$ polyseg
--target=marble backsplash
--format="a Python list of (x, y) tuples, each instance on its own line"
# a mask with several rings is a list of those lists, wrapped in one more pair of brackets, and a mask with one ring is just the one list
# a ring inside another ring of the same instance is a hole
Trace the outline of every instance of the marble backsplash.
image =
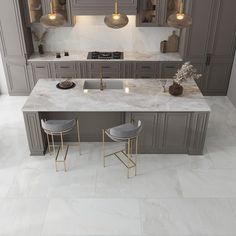
[[(121, 29), (112, 29), (107, 27), (103, 21), (105, 16), (76, 16), (76, 25), (73, 27), (64, 27), (53, 29), (49, 29), (45, 39), (44, 47), (46, 51), (51, 52), (68, 50), (71, 51), (88, 51), (99, 50), (112, 51), (116, 50), (136, 52), (156, 52), (160, 51), (160, 42), (168, 38), (175, 29), (170, 27), (136, 27), (136, 16), (129, 16), (129, 24), (125, 27)], [(32, 27), (36, 32), (41, 32), (45, 29), (39, 24), (37, 24)], [(37, 52), (37, 47), (35, 43), (35, 48)]]

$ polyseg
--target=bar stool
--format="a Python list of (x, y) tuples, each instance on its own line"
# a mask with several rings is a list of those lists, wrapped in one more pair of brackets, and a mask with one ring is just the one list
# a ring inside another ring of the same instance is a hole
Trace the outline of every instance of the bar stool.
[[(69, 145), (66, 145), (65, 153), (64, 156), (63, 160), (59, 160), (59, 154), (61, 149), (62, 153), (64, 152), (64, 141), (63, 136), (69, 133), (76, 127), (77, 129), (79, 152), (81, 155), (80, 140), (79, 123), (78, 119), (66, 120), (45, 120), (41, 119), (41, 124), (43, 129), (47, 136), (48, 149), (51, 156), (51, 148), (53, 148), (53, 152), (55, 157), (55, 163), (56, 171), (58, 171), (57, 164), (61, 162), (64, 163), (64, 171), (67, 171), (66, 164), (67, 155), (69, 147)], [(60, 144), (55, 146), (55, 142), (54, 137), (59, 135), (60, 139)], [(58, 146), (58, 150), (56, 153), (56, 146)], [(51, 138), (51, 144), (50, 141), (50, 136)]]
[[(134, 168), (135, 170), (135, 177), (137, 174), (137, 166), (138, 144), (138, 136), (142, 129), (142, 125), (140, 120), (139, 120), (137, 125), (131, 123), (127, 123), (119, 126), (108, 129), (104, 129), (102, 130), (103, 142), (103, 164), (105, 168), (106, 166), (106, 158), (112, 156), (114, 156), (118, 158), (124, 165), (127, 169), (127, 178), (130, 178), (130, 169)], [(105, 135), (106, 135), (112, 140), (115, 142), (125, 142), (126, 145), (125, 149), (120, 150), (106, 155), (105, 152)], [(120, 158), (119, 154), (123, 155), (126, 158), (127, 162), (126, 162)], [(135, 160), (133, 157), (133, 149), (135, 149)], [(135, 144), (134, 146), (132, 145)]]

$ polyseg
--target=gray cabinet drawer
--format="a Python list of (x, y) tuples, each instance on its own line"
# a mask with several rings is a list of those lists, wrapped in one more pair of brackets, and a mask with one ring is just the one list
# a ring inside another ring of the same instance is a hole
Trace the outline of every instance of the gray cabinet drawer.
[(173, 77), (177, 72), (178, 68), (179, 70), (182, 64), (182, 62), (168, 62), (166, 63), (162, 63), (161, 70), (161, 77), (164, 78), (173, 78)]
[[(106, 72), (102, 74), (104, 75), (102, 76), (104, 79), (109, 78), (120, 78), (120, 77), (119, 73)], [(100, 78), (100, 73), (91, 73), (91, 78)]]
[(74, 62), (55, 62), (54, 65), (55, 71), (76, 71), (76, 63)]
[(119, 63), (113, 62), (94, 62), (96, 63), (91, 63), (91, 71), (94, 72), (98, 73), (103, 72), (118, 72), (120, 68), (120, 67)]
[(144, 72), (155, 73), (156, 69), (156, 63), (142, 62), (137, 62), (136, 65), (136, 71), (140, 72)]
[(46, 62), (35, 62), (37, 63), (32, 63), (31, 65), (33, 77), (34, 84), (36, 84), (39, 79), (44, 78), (52, 78), (51, 70), (50, 67), (50, 63)]
[(135, 76), (135, 78), (148, 79), (156, 78), (156, 74), (154, 73), (151, 74), (147, 73), (136, 73)]
[(54, 77), (59, 78), (63, 78), (68, 79), (73, 78), (77, 78), (77, 73), (76, 72), (72, 72), (68, 71), (69, 72), (58, 72), (54, 75), (57, 75)]

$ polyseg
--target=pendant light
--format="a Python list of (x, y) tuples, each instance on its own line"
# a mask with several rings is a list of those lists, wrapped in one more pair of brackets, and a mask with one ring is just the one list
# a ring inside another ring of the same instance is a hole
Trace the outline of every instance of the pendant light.
[(128, 15), (122, 14), (121, 15), (118, 11), (118, 0), (115, 0), (115, 10), (113, 14), (111, 15), (105, 16), (104, 21), (104, 22), (108, 27), (116, 29), (122, 28), (128, 24), (129, 20), (127, 16)]
[(181, 29), (189, 27), (192, 23), (192, 17), (184, 13), (183, 8), (184, 10), (184, 4), (183, 0), (180, 0), (180, 4), (179, 11), (177, 13), (170, 15), (167, 21), (168, 25), (172, 27), (179, 28)]
[(44, 25), (42, 26), (49, 27), (58, 27), (64, 25), (65, 21), (65, 19), (63, 15), (56, 12), (54, 8), (53, 0), (50, 3), (50, 13), (47, 14), (42, 16), (40, 20), (40, 23)]

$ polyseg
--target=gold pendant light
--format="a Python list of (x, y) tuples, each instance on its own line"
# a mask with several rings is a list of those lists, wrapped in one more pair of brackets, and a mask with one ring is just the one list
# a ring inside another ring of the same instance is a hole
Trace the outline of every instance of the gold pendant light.
[(40, 20), (40, 23), (44, 25), (42, 26), (49, 27), (58, 27), (64, 25), (65, 21), (65, 19), (63, 15), (56, 12), (54, 8), (53, 0), (50, 3), (50, 13), (47, 14), (42, 16)]
[(111, 15), (105, 16), (104, 21), (104, 22), (108, 27), (116, 29), (122, 28), (128, 24), (129, 20), (127, 16), (128, 15), (122, 14), (121, 15), (118, 11), (118, 2), (119, 1), (115, 0), (115, 10), (113, 14)]
[(167, 21), (168, 25), (172, 27), (179, 28), (181, 29), (189, 27), (191, 24), (192, 26), (192, 20), (191, 16), (188, 15), (184, 13), (183, 8), (184, 10), (184, 4), (183, 0), (180, 0), (180, 4), (179, 11), (177, 13), (170, 15)]

